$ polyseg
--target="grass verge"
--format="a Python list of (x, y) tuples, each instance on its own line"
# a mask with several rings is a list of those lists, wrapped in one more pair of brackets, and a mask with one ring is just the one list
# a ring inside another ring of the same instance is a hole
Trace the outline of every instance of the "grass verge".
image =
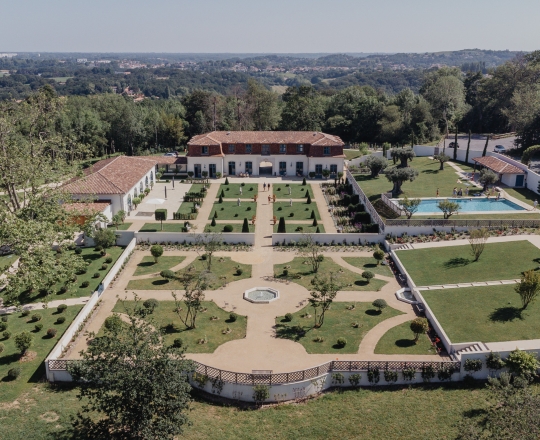
[(185, 260), (186, 256), (161, 256), (156, 264), (153, 256), (144, 256), (139, 264), (137, 264), (137, 268), (133, 274), (135, 276), (146, 275), (160, 272), (163, 270), (170, 269), (175, 266), (181, 263)]

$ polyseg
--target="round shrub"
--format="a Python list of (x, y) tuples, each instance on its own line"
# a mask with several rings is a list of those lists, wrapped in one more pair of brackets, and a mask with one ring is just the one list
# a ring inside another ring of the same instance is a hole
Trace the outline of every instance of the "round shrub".
[(101, 252), (103, 249), (103, 247), (98, 245), (99, 246), (97, 246), (93, 249), (97, 252)]
[(373, 301), (372, 306), (378, 309), (379, 312), (383, 312), (381, 311), (388, 306), (387, 302), (383, 299), (375, 299), (377, 300)]
[(280, 205), (277, 209), (278, 211), (282, 211), (282, 207)]
[(337, 345), (340, 347), (344, 347), (347, 343), (346, 339), (342, 337), (341, 337), (337, 339)]
[(294, 213), (292, 211), (289, 215), (289, 217), (294, 217)]
[(108, 267), (108, 265), (104, 263), (104, 264), (101, 265), (101, 270), (106, 270)]
[(53, 338), (55, 337), (57, 333), (57, 329), (53, 328), (49, 328), (47, 331), (47, 336), (51, 337), (49, 338)]
[(42, 319), (42, 315), (38, 313), (36, 313), (32, 315), (32, 318), (31, 316), (33, 322), (37, 322), (41, 320)]
[(233, 226), (231, 225), (225, 225), (223, 229), (224, 232), (233, 232)]
[(67, 309), (67, 305), (65, 304), (60, 304), (57, 308), (58, 313), (62, 313)]
[(8, 324), (4, 322), (0, 322), (0, 332), (5, 331), (7, 329), (8, 325)]
[(105, 262), (109, 264), (112, 263), (113, 260), (112, 257), (107, 257), (105, 260)]
[(247, 211), (251, 211), (252, 209), (249, 205), (246, 210)]
[(1, 321), (5, 323), (6, 322), (8, 321), (8, 315), (4, 315), (1, 317)]
[(207, 256), (208, 255), (204, 254), (201, 256), (201, 260), (204, 261), (207, 259)]
[(143, 306), (151, 313), (158, 307), (159, 303), (156, 299), (152, 298), (143, 302)]
[(67, 286), (63, 285), (64, 286), (61, 286), (59, 290), (59, 294), (63, 294), (67, 292), (68, 290)]
[(3, 334), (3, 338), (7, 340), (8, 338), (9, 340), (12, 334), (10, 331), (4, 331)]
[(61, 324), (65, 322), (66, 318), (63, 316), (61, 316), (57, 318), (56, 322), (57, 324)]
[(232, 312), (231, 314), (230, 312), (229, 319), (231, 322), (235, 322), (237, 320), (238, 316), (236, 313)]
[(90, 283), (88, 282), (90, 281), (83, 281), (81, 285), (84, 289), (85, 288), (88, 287)]
[(42, 323), (38, 323), (37, 325), (36, 323), (34, 327), (36, 332), (38, 332), (42, 330), (43, 326), (43, 324)]
[(94, 273), (92, 277), (95, 278), (99, 278), (100, 276), (100, 274), (98, 273)]
[(283, 276), (288, 276), (289, 273), (288, 269), (283, 269)]
[(236, 275), (240, 275), (239, 276), (243, 274), (243, 269), (241, 268), (237, 268), (236, 271)]
[(173, 271), (169, 270), (163, 270), (160, 272), (160, 276), (163, 278), (168, 279), (173, 279), (175, 278), (175, 274)]
[(105, 329), (113, 333), (117, 333), (121, 330), (122, 326), (122, 321), (119, 315), (118, 314), (114, 314), (111, 316), (107, 317), (104, 323)]
[(291, 322), (293, 319), (293, 315), (291, 313), (287, 313), (286, 315), (285, 313), (285, 319), (287, 322)]
[(25, 317), (30, 315), (30, 310), (26, 309), (22, 311), (22, 316)]
[(75, 254), (80, 255), (82, 252), (82, 248), (78, 247), (75, 249)]
[(13, 367), (15, 368), (11, 368), (8, 372), (8, 378), (12, 380), (13, 380), (17, 379), (20, 375), (21, 371), (21, 368), (19, 367)]
[(374, 273), (370, 271), (364, 271), (361, 276), (369, 283), (372, 278), (374, 278)]
[(74, 275), (68, 279), (73, 283), (75, 283), (77, 281), (77, 277), (78, 276)]
[(106, 256), (106, 250), (104, 249), (100, 251), (100, 255), (102, 256)]
[(3, 343), (0, 343), (0, 354), (4, 351), (5, 347)]
[(85, 274), (87, 273), (87, 269), (85, 268), (82, 269), (77, 272), (80, 275)]
[(177, 348), (181, 348), (183, 345), (183, 340), (180, 338), (175, 338), (173, 342), (173, 347)]

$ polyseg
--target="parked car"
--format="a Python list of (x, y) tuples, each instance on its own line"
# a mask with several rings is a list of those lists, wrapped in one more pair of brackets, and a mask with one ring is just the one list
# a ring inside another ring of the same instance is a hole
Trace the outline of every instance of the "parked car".
[(457, 145), (456, 148), (459, 148), (459, 143), (456, 144), (455, 142), (450, 142), (448, 146), (448, 148), (454, 148), (455, 145)]
[(504, 146), (500, 145), (496, 145), (493, 151), (497, 153), (506, 153), (506, 148)]
[(169, 153), (165, 153), (164, 156), (170, 157), (174, 157), (178, 156), (178, 153), (176, 152), (167, 152)]

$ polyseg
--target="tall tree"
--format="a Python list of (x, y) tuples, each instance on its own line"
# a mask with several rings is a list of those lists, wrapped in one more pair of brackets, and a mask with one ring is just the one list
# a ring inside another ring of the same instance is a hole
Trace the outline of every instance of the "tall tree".
[(325, 104), (324, 99), (312, 86), (302, 86), (298, 87), (289, 87), (282, 97), (285, 104), (282, 112), (281, 127), (285, 130), (312, 131), (321, 131), (324, 122), (325, 112)]

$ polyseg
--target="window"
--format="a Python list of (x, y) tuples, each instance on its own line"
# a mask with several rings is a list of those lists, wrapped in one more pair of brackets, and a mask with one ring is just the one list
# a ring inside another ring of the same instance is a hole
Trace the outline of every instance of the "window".
[(302, 144), (298, 145), (297, 146), (297, 151), (298, 153), (302, 153), (304, 151), (303, 146)]
[(330, 171), (331, 175), (336, 175), (337, 173), (337, 165), (335, 164), (331, 165), (330, 166)]
[(249, 174), (250, 175), (252, 174), (253, 170), (252, 162), (250, 161), (246, 161), (245, 164), (245, 172)]
[(207, 155), (209, 154), (208, 150), (208, 146), (203, 146), (202, 149), (202, 155)]
[(252, 145), (250, 144), (246, 144), (245, 149), (246, 154), (251, 154), (252, 152)]
[(235, 151), (235, 146), (234, 144), (230, 144), (228, 147), (228, 152), (230, 153), (234, 153)]
[(323, 155), (328, 156), (330, 155), (330, 147), (326, 146), (324, 147), (323, 148)]
[(270, 145), (264, 144), (266, 145), (262, 145), (261, 150), (261, 154), (264, 155), (269, 155), (270, 153)]
[(279, 148), (279, 152), (283, 154), (286, 153), (286, 145), (284, 144), (280, 144)]
[(287, 171), (287, 167), (286, 162), (279, 162), (279, 173), (281, 176), (285, 176)]
[(321, 176), (322, 174), (322, 164), (316, 164), (315, 167), (315, 172), (317, 176)]

